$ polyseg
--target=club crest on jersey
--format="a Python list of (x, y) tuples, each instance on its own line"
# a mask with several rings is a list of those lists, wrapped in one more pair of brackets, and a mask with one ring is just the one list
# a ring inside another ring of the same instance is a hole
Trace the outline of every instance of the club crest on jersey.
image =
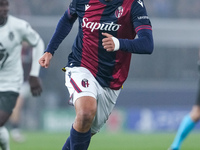
[(89, 87), (89, 83), (87, 79), (83, 79), (81, 82), (82, 86), (86, 88)]
[(14, 34), (15, 33), (11, 32), (10, 31), (9, 36), (10, 41), (12, 41), (14, 38)]
[(120, 18), (122, 16), (123, 12), (123, 7), (121, 6), (119, 6), (115, 12), (115, 16), (118, 18)]

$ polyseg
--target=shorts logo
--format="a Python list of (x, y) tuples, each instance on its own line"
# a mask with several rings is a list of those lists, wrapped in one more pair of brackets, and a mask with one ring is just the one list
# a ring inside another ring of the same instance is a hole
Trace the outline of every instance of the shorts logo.
[(117, 10), (115, 11), (115, 15), (118, 19), (119, 18), (122, 16), (123, 12), (123, 7), (121, 6), (119, 6)]
[(87, 87), (89, 87), (89, 83), (87, 79), (83, 79), (81, 82), (82, 86), (86, 88)]
[(71, 78), (71, 71), (69, 71), (68, 74), (69, 78)]

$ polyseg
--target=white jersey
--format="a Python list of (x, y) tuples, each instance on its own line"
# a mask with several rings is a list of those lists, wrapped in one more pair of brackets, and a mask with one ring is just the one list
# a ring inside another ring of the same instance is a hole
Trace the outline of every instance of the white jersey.
[(40, 40), (41, 39), (38, 33), (33, 30), (29, 24), (25, 21), (17, 18), (13, 16), (9, 15), (8, 18), (6, 25), (0, 26), (0, 91), (10, 91), (19, 92), (21, 85), (23, 82), (23, 70), (21, 57), (22, 45), (22, 41), (26, 41), (32, 46), (36, 46)]

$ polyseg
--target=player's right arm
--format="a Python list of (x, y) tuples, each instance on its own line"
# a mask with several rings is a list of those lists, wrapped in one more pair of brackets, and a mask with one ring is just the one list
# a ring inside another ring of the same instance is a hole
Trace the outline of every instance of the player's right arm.
[(72, 15), (70, 7), (64, 14), (61, 18), (58, 23), (55, 31), (53, 36), (50, 41), (45, 52), (48, 52), (52, 54), (53, 55), (54, 53), (58, 48), (61, 43), (69, 33), (71, 30), (74, 23), (77, 18), (77, 15), (73, 13)]
[(59, 21), (57, 25), (56, 29), (43, 55), (39, 60), (39, 63), (42, 67), (47, 68), (48, 68), (50, 64), (50, 60), (51, 60), (54, 53), (57, 49), (66, 36), (68, 35), (71, 30), (72, 27), (74, 23), (77, 18), (76, 10), (74, 6), (75, 6), (75, 2), (73, 1), (70, 5), (68, 10), (66, 10), (66, 11)]

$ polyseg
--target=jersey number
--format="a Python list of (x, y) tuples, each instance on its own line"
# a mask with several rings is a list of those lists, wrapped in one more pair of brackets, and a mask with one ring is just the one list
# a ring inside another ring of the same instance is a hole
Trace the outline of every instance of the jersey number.
[(0, 69), (2, 69), (4, 64), (7, 59), (9, 55), (6, 51), (5, 49), (1, 50), (0, 51)]

